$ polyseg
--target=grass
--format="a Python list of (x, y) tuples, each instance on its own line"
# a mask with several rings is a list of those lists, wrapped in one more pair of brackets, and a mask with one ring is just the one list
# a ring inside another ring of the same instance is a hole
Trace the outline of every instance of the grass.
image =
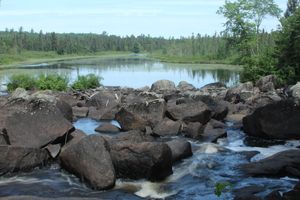
[(51, 51), (47, 52), (35, 51), (23, 51), (19, 53), (7, 54), (0, 54), (0, 68), (7, 68), (12, 67), (18, 65), (31, 64), (47, 62), (54, 62), (67, 60), (71, 60), (88, 58), (107, 57), (111, 57), (128, 55), (131, 53), (129, 52), (122, 52), (110, 51), (104, 52), (76, 54), (59, 55), (55, 52)]

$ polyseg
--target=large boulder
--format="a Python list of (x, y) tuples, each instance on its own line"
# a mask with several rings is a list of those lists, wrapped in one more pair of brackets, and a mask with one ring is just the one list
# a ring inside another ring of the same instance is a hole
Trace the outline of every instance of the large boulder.
[(191, 145), (189, 142), (183, 139), (177, 139), (170, 141), (166, 142), (167, 146), (168, 145), (171, 150), (172, 154), (172, 158), (173, 162), (175, 162), (185, 158), (189, 157), (193, 155)]
[(254, 87), (252, 82), (246, 82), (248, 83), (243, 83), (235, 87), (231, 88), (228, 90), (224, 99), (225, 100), (230, 102), (233, 103), (245, 102), (247, 99), (256, 94), (259, 93), (259, 89), (255, 87)]
[(203, 133), (205, 126), (204, 126), (199, 122), (191, 122), (183, 126), (182, 134), (186, 137), (194, 139), (200, 139), (202, 134), (203, 134)]
[(182, 125), (183, 124), (179, 121), (174, 121), (167, 118), (165, 118), (154, 127), (153, 132), (158, 135), (163, 136), (178, 135), (179, 131), (180, 132)]
[(242, 164), (239, 168), (247, 174), (252, 176), (281, 176), (279, 177), (286, 176), (291, 176), (295, 177), (300, 178), (300, 151), (299, 149), (295, 149), (293, 150), (289, 150), (278, 153), (272, 156), (256, 162), (244, 164)]
[(207, 123), (211, 118), (211, 111), (207, 105), (201, 101), (197, 101), (187, 98), (183, 98), (181, 99), (177, 99), (169, 100), (167, 104), (167, 116), (174, 120), (180, 120), (186, 122), (199, 122), (203, 124)]
[(9, 139), (9, 143), (12, 145), (36, 148), (41, 148), (54, 141), (65, 136), (68, 133), (72, 132), (74, 129), (73, 125), (68, 121), (57, 107), (51, 103), (37, 100), (36, 101), (24, 102), (25, 101), (18, 102), (20, 101), (13, 102), (4, 109), (2, 109), (2, 113), (0, 117), (0, 127), (3, 127)]
[(142, 129), (146, 126), (150, 126), (152, 128), (160, 122), (164, 118), (166, 109), (166, 103), (164, 99), (157, 99), (148, 102), (140, 103), (130, 104), (121, 108), (119, 112), (115, 115), (116, 120), (120, 123), (122, 129), (126, 131), (131, 130), (138, 129)]
[(144, 178), (153, 181), (162, 180), (168, 176), (172, 174), (172, 153), (170, 149), (167, 145), (163, 143), (147, 142), (138, 143), (126, 142), (119, 142), (109, 146), (111, 150), (110, 152), (117, 174), (118, 178), (142, 179)]
[(99, 190), (112, 188), (115, 184), (116, 177), (115, 172), (111, 158), (109, 152), (107, 151), (106, 144), (105, 140), (99, 135), (90, 135), (83, 138), (79, 141), (70, 145), (61, 152), (60, 156), (60, 160), (62, 165), (65, 169), (78, 176), (82, 181), (86, 181), (93, 189)]
[(256, 109), (254, 113), (243, 118), (243, 122), (244, 132), (249, 135), (258, 137), (278, 139), (300, 139), (300, 128), (299, 124), (300, 118), (300, 106), (295, 105), (292, 101), (282, 101), (270, 104), (263, 107)]
[(109, 90), (102, 90), (92, 95), (88, 101), (86, 102), (86, 106), (88, 107), (92, 107), (90, 106), (97, 108), (98, 113), (99, 117), (98, 118), (105, 120), (109, 120), (114, 118), (114, 115), (117, 111), (118, 113), (118, 108), (121, 100), (121, 96), (122, 96), (120, 92), (117, 92)]
[(191, 84), (185, 81), (181, 81), (181, 83), (180, 81), (177, 87), (180, 91), (189, 91), (196, 90), (196, 88)]
[(176, 90), (176, 87), (174, 82), (167, 80), (159, 80), (152, 84), (151, 89), (151, 91), (171, 91)]
[(46, 164), (49, 158), (49, 156), (46, 150), (44, 149), (32, 148), (16, 146), (8, 145), (0, 145), (0, 176), (4, 174), (12, 172), (25, 171), (31, 170), (35, 168), (35, 167), (42, 166)]
[(200, 136), (199, 140), (202, 142), (215, 142), (220, 138), (225, 137), (227, 136), (226, 125), (222, 125), (222, 123), (214, 120), (211, 120), (205, 127), (203, 132)]

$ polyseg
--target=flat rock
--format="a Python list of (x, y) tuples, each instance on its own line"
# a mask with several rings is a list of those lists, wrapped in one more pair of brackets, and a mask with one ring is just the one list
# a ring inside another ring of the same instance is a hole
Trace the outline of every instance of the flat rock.
[(95, 129), (95, 131), (102, 133), (118, 133), (120, 132), (120, 128), (110, 123), (102, 123), (100, 126)]
[(106, 143), (104, 139), (99, 135), (90, 135), (83, 138), (76, 143), (70, 145), (61, 152), (60, 156), (60, 160), (62, 165), (65, 169), (78, 176), (81, 180), (86, 182), (94, 189), (100, 190), (104, 189), (108, 189), (112, 188), (115, 184), (116, 178), (115, 172), (110, 155), (106, 148)]

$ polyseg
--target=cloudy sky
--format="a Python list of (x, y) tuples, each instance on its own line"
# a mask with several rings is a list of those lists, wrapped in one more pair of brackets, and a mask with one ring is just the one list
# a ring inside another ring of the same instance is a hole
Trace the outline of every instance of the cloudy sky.
[[(0, 30), (7, 28), (11, 28), (18, 29), (21, 25), (26, 31), (32, 28), (36, 31), (42, 30), (45, 32), (74, 32), (89, 33), (87, 32), (100, 33), (106, 30), (109, 34), (124, 35), (132, 35), (149, 34), (153, 36), (162, 36), (166, 37), (173, 36), (177, 37), (182, 36), (187, 36), (193, 33), (210, 34), (221, 31), (224, 19), (216, 14), (217, 9), (224, 4), (225, 0), (47, 0), (2, 0), (0, 10)], [(268, 17), (262, 27), (268, 30), (276, 29), (279, 21)], [(287, 0), (275, 0), (281, 9), (285, 9)]]

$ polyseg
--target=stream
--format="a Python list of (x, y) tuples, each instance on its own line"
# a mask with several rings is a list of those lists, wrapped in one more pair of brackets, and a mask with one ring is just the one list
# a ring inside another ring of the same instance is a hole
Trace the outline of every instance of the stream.
[[(298, 180), (286, 177), (282, 178), (247, 177), (236, 169), (238, 165), (249, 162), (246, 152), (258, 151), (259, 153), (250, 159), (256, 161), (285, 150), (300, 147), (300, 141), (289, 141), (284, 144), (265, 147), (251, 147), (244, 144), (245, 135), (242, 131), (234, 129), (231, 123), (227, 123), (229, 126), (227, 133), (227, 138), (219, 139), (217, 144), (209, 143), (200, 143), (190, 139), (194, 155), (191, 157), (175, 164), (173, 168), (174, 173), (162, 182), (155, 183), (144, 180), (136, 180), (138, 181), (118, 179), (114, 188), (108, 191), (93, 191), (84, 184), (79, 181), (79, 179), (60, 168), (58, 164), (53, 164), (44, 168), (35, 170), (31, 172), (18, 174), (17, 176), (6, 176), (0, 178), (0, 197), (24, 195), (46, 197), (95, 197), (105, 199), (191, 199), (214, 200), (218, 199), (223, 200), (233, 199), (232, 191), (248, 186), (262, 186), (266, 189), (258, 195), (263, 196), (274, 190), (278, 190), (284, 192), (291, 190)], [(73, 123), (75, 127), (82, 130), (88, 134), (101, 134), (94, 131), (96, 127), (103, 123), (89, 119), (81, 119)], [(221, 183), (228, 182), (232, 185), (218, 197), (214, 193), (216, 183)], [(118, 125), (117, 121), (111, 121), (112, 124)]]

